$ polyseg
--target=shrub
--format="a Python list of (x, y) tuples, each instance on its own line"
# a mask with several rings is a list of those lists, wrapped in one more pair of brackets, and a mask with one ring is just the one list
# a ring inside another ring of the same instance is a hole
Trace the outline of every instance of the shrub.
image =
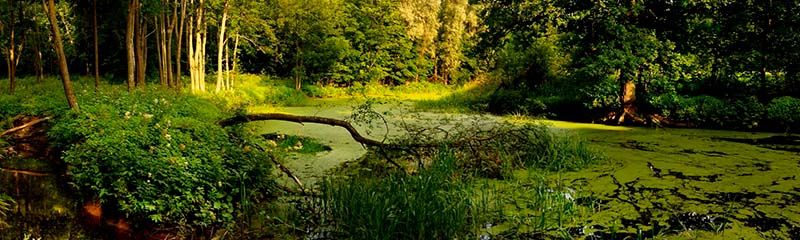
[(785, 128), (787, 133), (794, 127), (795, 130), (800, 129), (800, 99), (788, 96), (784, 96), (779, 98), (773, 99), (769, 105), (767, 111), (767, 115), (769, 119), (778, 123)]
[(730, 101), (723, 100), (710, 96), (702, 95), (693, 97), (667, 96), (661, 96), (657, 97), (654, 106), (665, 114), (669, 118), (687, 121), (698, 127), (736, 129), (751, 129), (759, 127), (760, 122), (764, 119), (764, 105), (759, 102), (754, 98), (747, 98)]
[(179, 95), (163, 90), (152, 89), (147, 92), (128, 93), (111, 91), (96, 95), (92, 98), (81, 98), (81, 112), (70, 112), (56, 122), (48, 134), (54, 142), (66, 149), (63, 156), (64, 161), (71, 165), (68, 173), (77, 189), (87, 198), (95, 198), (136, 222), (183, 229), (200, 229), (197, 227), (228, 227), (234, 222), (236, 213), (253, 200), (271, 191), (272, 181), (270, 174), (269, 156), (262, 152), (253, 150), (251, 144), (256, 139), (241, 128), (224, 129), (216, 125), (215, 121), (226, 115), (212, 102), (191, 96)]

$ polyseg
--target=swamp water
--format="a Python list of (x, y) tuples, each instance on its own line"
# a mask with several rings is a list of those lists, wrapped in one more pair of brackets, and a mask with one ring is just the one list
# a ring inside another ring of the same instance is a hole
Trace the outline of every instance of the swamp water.
[[(550, 229), (561, 234), (543, 235), (537, 233), (508, 235), (521, 226), (497, 221), (489, 229), (491, 239), (516, 238), (572, 237), (582, 239), (624, 239), (651, 238), (684, 239), (800, 239), (800, 153), (786, 150), (798, 147), (795, 138), (782, 138), (780, 142), (773, 142), (779, 134), (685, 129), (660, 129), (619, 127), (551, 121), (545, 121), (560, 131), (577, 134), (588, 141), (591, 147), (603, 153), (608, 158), (601, 163), (577, 172), (553, 173), (546, 176), (580, 192), (573, 201), (576, 205), (587, 207), (592, 211), (578, 213), (568, 224)], [(86, 225), (82, 204), (75, 201), (63, 176), (28, 174), (7, 169), (25, 169), (37, 172), (53, 172), (42, 160), (3, 160), (0, 191), (12, 197), (16, 202), (4, 218), (0, 239), (93, 239), (108, 235), (104, 229)], [(307, 185), (311, 185), (344, 163), (355, 161), (366, 153), (363, 147), (352, 139), (344, 129), (316, 124), (301, 124), (268, 121), (250, 124), (264, 133), (276, 133), (314, 138), (331, 149), (310, 155), (294, 155), (284, 161)], [(340, 118), (347, 117), (353, 108), (339, 103), (331, 103), (327, 106), (283, 108), (277, 111), (290, 113)], [(368, 136), (379, 139), (385, 134), (377, 129)], [(292, 183), (285, 178), (282, 183), (289, 187)], [(504, 180), (495, 180), (496, 184), (503, 185)], [(434, 113), (424, 113), (428, 116), (439, 116)]]

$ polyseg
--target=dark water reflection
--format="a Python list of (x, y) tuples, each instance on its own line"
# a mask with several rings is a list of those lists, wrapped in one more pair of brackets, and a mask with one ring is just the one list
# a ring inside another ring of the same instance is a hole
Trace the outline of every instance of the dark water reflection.
[(63, 177), (55, 175), (42, 175), (37, 173), (3, 170), (0, 174), (0, 192), (10, 196), (16, 203), (12, 205), (4, 218), (0, 218), (6, 223), (0, 229), (0, 239), (92, 239), (103, 238), (97, 233), (92, 233), (93, 230), (80, 223), (80, 205), (68, 190), (67, 182)]

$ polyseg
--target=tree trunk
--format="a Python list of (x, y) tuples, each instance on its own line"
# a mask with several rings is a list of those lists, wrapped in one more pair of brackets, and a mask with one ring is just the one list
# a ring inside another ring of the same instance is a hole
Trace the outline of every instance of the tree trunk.
[[(186, 0), (180, 0), (180, 19), (178, 23), (177, 38), (176, 44), (175, 67), (175, 76), (173, 85), (178, 91), (182, 86), (182, 71), (181, 67), (182, 51), (182, 46), (184, 33), (184, 29), (186, 25)], [(176, 4), (179, 2), (176, 0)], [(177, 10), (176, 15), (177, 17)]]
[[(205, 4), (204, 0), (199, 0), (197, 5), (195, 5), (195, 13), (189, 21), (189, 29), (187, 32), (189, 35), (189, 54), (190, 76), (192, 80), (192, 91), (193, 93), (205, 91), (205, 50), (207, 39), (207, 24), (204, 17), (204, 10)], [(194, 6), (194, 0), (190, 1)]]
[(95, 79), (94, 83), (95, 91), (99, 91), (100, 78), (99, 67), (99, 55), (98, 38), (97, 15), (97, 0), (93, 0), (93, 17), (92, 22), (93, 28), (94, 62), (94, 71)]
[(205, 0), (200, 0), (200, 4), (198, 17), (200, 20), (202, 28), (200, 32), (200, 42), (198, 50), (199, 50), (199, 54), (197, 56), (197, 72), (198, 80), (200, 84), (200, 91), (206, 92), (206, 43), (208, 43), (208, 24), (205, 17)]
[(229, 90), (232, 89), (231, 85), (230, 64), (230, 49), (227, 43), (225, 45), (225, 78), (224, 83), (225, 81), (225, 89)]
[(39, 47), (39, 43), (35, 43), (37, 44), (34, 44), (34, 48), (35, 53), (34, 64), (35, 72), (37, 80), (37, 83), (42, 83), (43, 79), (43, 68), (42, 55), (41, 51)]
[[(195, 31), (194, 26), (195, 20), (193, 16), (186, 21), (187, 27), (187, 32), (186, 30), (188, 46), (187, 59), (189, 67), (190, 85), (190, 89), (194, 94), (198, 89), (196, 81), (195, 64), (195, 56), (194, 58), (195, 52), (194, 48), (195, 38)], [(190, 3), (194, 6), (194, 0), (191, 0)]]
[(164, 73), (166, 71), (164, 58), (165, 56), (162, 49), (163, 43), (165, 40), (162, 35), (162, 31), (164, 27), (163, 19), (161, 14), (154, 17), (155, 28), (156, 32), (156, 45), (157, 63), (158, 63), (157, 67), (157, 71), (159, 75), (159, 84), (165, 87), (166, 83), (166, 77)]
[(8, 25), (10, 33), (9, 40), (9, 45), (7, 51), (8, 76), (9, 80), (9, 89), (10, 93), (14, 93), (16, 86), (16, 58), (17, 58), (15, 50), (16, 46), (15, 39), (15, 21), (16, 23), (15, 14), (15, 7), (14, 0), (9, 0), (9, 13), (10, 17)]
[[(136, 51), (136, 86), (143, 88), (145, 87), (146, 77), (146, 56), (147, 52), (146, 45), (146, 40), (147, 24), (141, 11), (138, 11), (136, 30), (136, 41), (135, 45)], [(136, 8), (140, 10), (141, 5)]]
[(232, 65), (233, 76), (231, 78), (231, 88), (233, 88), (233, 83), (235, 80), (236, 79), (238, 54), (239, 41), (240, 37), (237, 33), (234, 41), (233, 60), (234, 58)]
[(763, 33), (763, 38), (762, 51), (760, 51), (762, 55), (761, 66), (760, 73), (761, 71), (761, 81), (758, 96), (759, 100), (763, 102), (769, 101), (768, 100), (769, 93), (768, 88), (769, 83), (767, 75), (769, 63), (769, 54), (772, 52), (770, 48), (771, 44), (770, 40), (770, 36), (772, 29), (773, 21), (771, 12), (772, 6), (772, 0), (768, 0), (768, 5), (766, 11), (766, 26)]
[(128, 73), (127, 83), (128, 91), (132, 91), (135, 86), (136, 78), (136, 63), (134, 41), (134, 35), (136, 19), (136, 13), (138, 10), (138, 0), (131, 0), (129, 6), (128, 13), (126, 21), (126, 39), (127, 61), (127, 75)]
[(57, 56), (58, 56), (60, 73), (64, 89), (68, 104), (70, 108), (75, 110), (79, 110), (79, 108), (76, 97), (73, 91), (68, 69), (66, 57), (63, 48), (62, 38), (61, 37), (56, 18), (56, 11), (55, 7), (54, 0), (48, 0), (46, 5), (46, 9), (48, 13), (48, 17), (50, 24), (51, 32), (53, 36), (54, 40), (54, 45)]
[(223, 53), (225, 46), (225, 34), (227, 18), (228, 11), (229, 5), (229, 0), (225, 0), (223, 9), (222, 20), (220, 24), (219, 37), (218, 35), (217, 68), (217, 73), (216, 92), (220, 92), (223, 88)]
[(302, 86), (301, 72), (302, 62), (301, 58), (302, 56), (302, 50), (299, 45), (299, 42), (296, 46), (297, 50), (295, 58), (295, 87), (296, 91), (300, 91)]
[(621, 95), (621, 113), (618, 115), (617, 124), (621, 124), (625, 121), (625, 117), (628, 116), (635, 118), (636, 112), (635, 106), (636, 94), (636, 86), (633, 80), (627, 80), (622, 84)]
[(166, 34), (165, 50), (166, 54), (165, 61), (166, 65), (167, 79), (167, 87), (170, 87), (174, 85), (174, 76), (172, 60), (173, 58), (172, 44), (177, 22), (177, 6), (173, 5), (173, 7), (171, 10), (171, 16), (165, 14), (165, 21), (168, 21), (168, 28)]

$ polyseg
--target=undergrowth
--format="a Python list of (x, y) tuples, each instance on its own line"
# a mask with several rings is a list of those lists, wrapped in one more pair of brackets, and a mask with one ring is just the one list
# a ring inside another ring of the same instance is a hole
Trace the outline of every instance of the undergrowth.
[(473, 232), (472, 228), (480, 218), (479, 214), (485, 210), (486, 206), (472, 199), (472, 195), (468, 186), (459, 175), (454, 155), (446, 150), (439, 153), (435, 164), (413, 176), (393, 174), (381, 179), (368, 178), (336, 179), (328, 179), (322, 183), (319, 203), (321, 210), (334, 226), (336, 231), (351, 239), (451, 239), (469, 236)]
[(84, 201), (98, 200), (107, 209), (132, 221), (135, 228), (173, 229), (169, 231), (190, 236), (215, 234), (209, 229), (232, 229), (235, 223), (253, 203), (273, 195), (274, 185), (270, 155), (257, 150), (255, 144), (264, 143), (261, 138), (245, 127), (222, 128), (215, 122), (234, 114), (235, 109), (230, 109), (220, 99), (184, 94), (176, 94), (173, 90), (150, 86), (129, 92), (121, 85), (105, 85), (96, 93), (90, 81), (75, 80), (76, 93), (81, 111), (72, 111), (67, 108), (60, 82), (50, 79), (39, 85), (23, 80), (14, 95), (2, 95), (0, 114), (6, 118), (21, 115), (53, 116), (48, 134), (51, 145), (61, 150), (61, 158), (70, 166), (67, 171), (71, 184)]

